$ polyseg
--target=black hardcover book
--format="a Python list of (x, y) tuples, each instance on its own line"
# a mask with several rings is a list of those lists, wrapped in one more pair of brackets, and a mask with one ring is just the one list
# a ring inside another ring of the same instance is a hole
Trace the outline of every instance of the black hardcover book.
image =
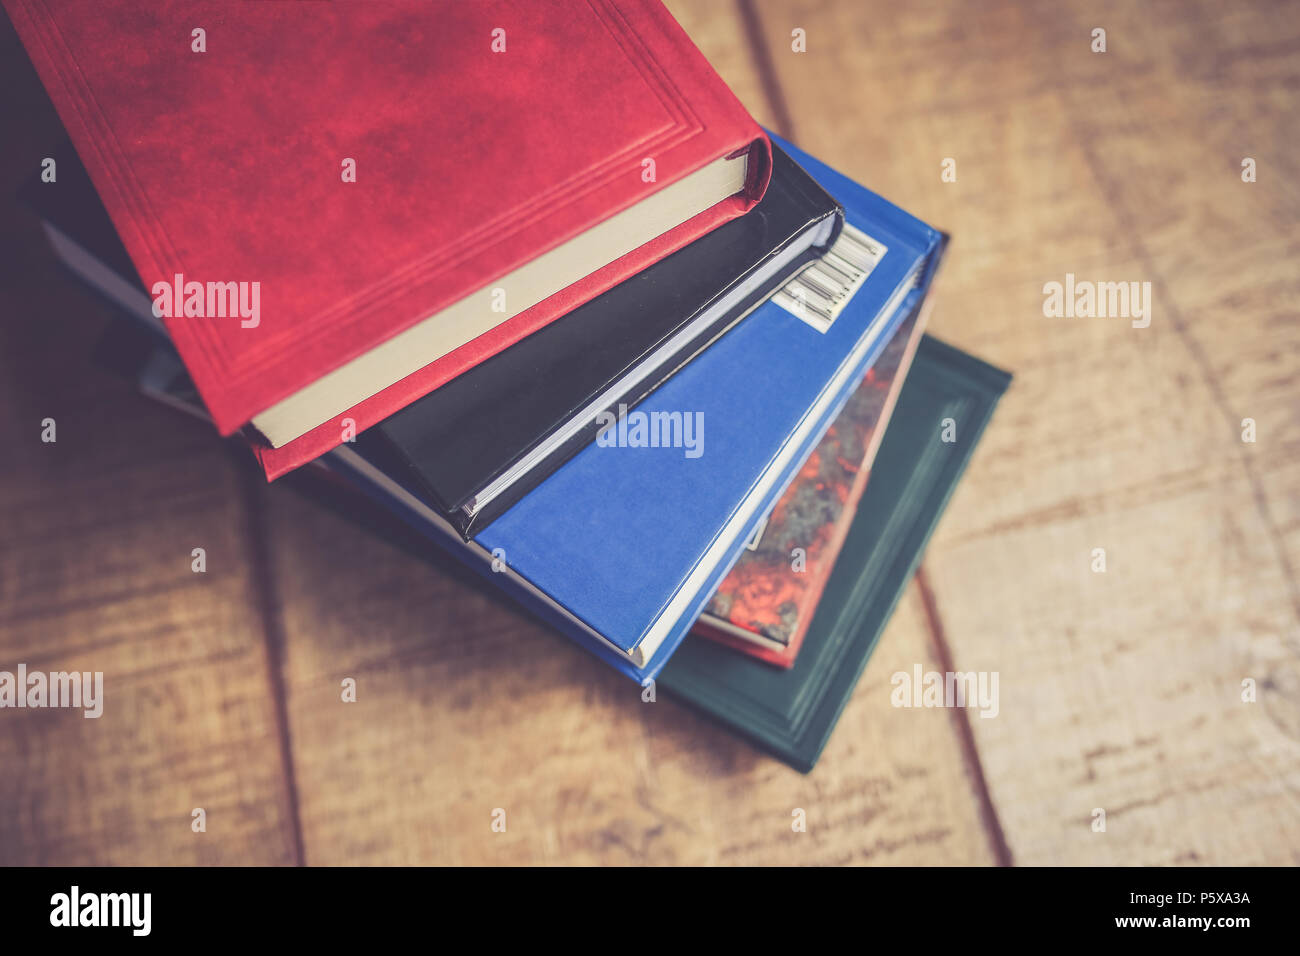
[(100, 293), (120, 305), (134, 318), (142, 320), (158, 335), (167, 338), (163, 323), (152, 315), (152, 300), (128, 255), (85, 169), (69, 141), (64, 141), (48, 153), (54, 161), (52, 182), (43, 182), (40, 175), (32, 175), (19, 190), (19, 197), (38, 215), (56, 253), (68, 268)]
[[(746, 215), (729, 222), (429, 394), (357, 437), (356, 450), (423, 498), (468, 540), (595, 437), (601, 412), (618, 414), (634, 405), (812, 261), (820, 257), (838, 236), (844, 216), (839, 204), (775, 145), (772, 179), (764, 199)], [(55, 251), (72, 271), (161, 336), (167, 335), (84, 168), (69, 143), (55, 150), (58, 189), (34, 179), (23, 188), (24, 197), (42, 219)]]
[(424, 397), (357, 437), (357, 450), (426, 499), (469, 539), (598, 435), (600, 413), (623, 414), (813, 260), (820, 257), (837, 237), (844, 217), (838, 203), (775, 145), (772, 180), (764, 198), (753, 210), (711, 232)]

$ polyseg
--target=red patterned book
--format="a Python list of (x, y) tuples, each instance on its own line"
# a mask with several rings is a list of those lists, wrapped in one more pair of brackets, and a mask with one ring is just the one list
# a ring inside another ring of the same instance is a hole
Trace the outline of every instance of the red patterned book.
[(923, 331), (928, 303), (904, 322), (773, 509), (765, 525), (728, 574), (695, 625), (694, 632), (786, 669), (792, 666), (865, 489), (872, 462)]
[(247, 426), (270, 478), (304, 463), (747, 209), (761, 197), (771, 170), (768, 139), (657, 0), (587, 0), (558, 4), (439, 0), (328, 4), (175, 0), (3, 0), (144, 285), (222, 434)]

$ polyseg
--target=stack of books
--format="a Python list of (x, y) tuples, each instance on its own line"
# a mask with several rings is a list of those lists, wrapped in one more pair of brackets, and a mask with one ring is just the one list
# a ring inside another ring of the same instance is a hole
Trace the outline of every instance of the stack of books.
[(128, 316), (113, 326), (105, 352), (150, 395), (202, 416), (247, 446), (269, 481), (296, 470), (342, 490), (356, 514), (384, 511), (480, 571), (503, 593), (635, 681), (667, 689), (804, 771), (813, 766), (1010, 376), (924, 335), (931, 286), (947, 243), (941, 233), (755, 123), (658, 0), (595, 0), (576, 4), (410, 3), (303, 5), (108, 1), (89, 9), (52, 0), (3, 0), (72, 140), (54, 149), (25, 189), (60, 259)]

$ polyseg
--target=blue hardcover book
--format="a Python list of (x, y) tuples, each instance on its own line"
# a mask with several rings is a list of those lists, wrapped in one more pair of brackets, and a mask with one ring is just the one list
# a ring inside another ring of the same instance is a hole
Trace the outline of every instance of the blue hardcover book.
[(644, 683), (662, 668), (761, 523), (905, 317), (919, 306), (942, 251), (943, 237), (938, 232), (784, 141), (774, 137), (846, 210), (846, 225), (831, 251), (740, 322), (538, 486), (470, 543), (396, 476), (398, 472), (344, 444), (316, 462), (335, 472), (474, 567), (546, 621), (626, 674)]
[(938, 232), (779, 138), (777, 142), (846, 208), (846, 229), (829, 254), (752, 313), (625, 415), (468, 544), (435, 523), (431, 512), (381, 468), (345, 447), (327, 460), (384, 503), (425, 528), (557, 627), (633, 678), (651, 679), (668, 659), (756, 529), (897, 328), (923, 294), (943, 239)]

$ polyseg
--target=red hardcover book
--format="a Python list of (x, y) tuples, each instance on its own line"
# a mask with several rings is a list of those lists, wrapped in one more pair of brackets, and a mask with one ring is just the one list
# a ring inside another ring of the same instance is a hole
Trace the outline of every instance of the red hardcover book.
[(776, 666), (792, 667), (865, 489), (869, 471), (904, 379), (922, 335), (929, 304), (928, 300), (919, 312), (905, 321), (780, 499), (759, 534), (726, 577), (692, 630)]
[(3, 0), (144, 284), (222, 434), (246, 427), (270, 478), (299, 466), (757, 203), (771, 170), (767, 139), (658, 0), (587, 0), (558, 5), (497, 2), (270, 3), (188, 0)]

